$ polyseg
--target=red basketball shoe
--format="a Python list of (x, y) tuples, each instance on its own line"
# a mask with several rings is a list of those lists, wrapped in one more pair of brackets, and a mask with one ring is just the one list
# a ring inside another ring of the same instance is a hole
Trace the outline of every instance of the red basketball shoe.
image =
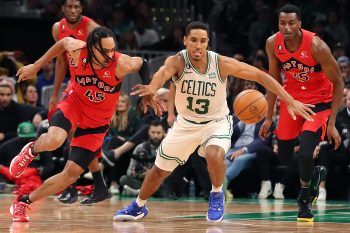
[(35, 142), (31, 142), (26, 145), (25, 145), (21, 151), (17, 156), (12, 159), (10, 166), (10, 171), (11, 175), (15, 178), (17, 178), (25, 171), (27, 167), (35, 157), (32, 153), (31, 151), (31, 147), (34, 143)]
[(29, 217), (25, 212), (27, 207), (30, 211), (29, 205), (23, 202), (20, 202), (19, 200), (23, 195), (24, 194), (19, 194), (21, 195), (18, 195), (12, 204), (10, 208), (10, 212), (13, 218), (13, 222), (27, 222), (29, 221)]

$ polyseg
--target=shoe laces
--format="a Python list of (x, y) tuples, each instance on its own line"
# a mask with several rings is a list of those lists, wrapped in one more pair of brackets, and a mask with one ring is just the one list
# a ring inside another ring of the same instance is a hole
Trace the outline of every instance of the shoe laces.
[(222, 195), (221, 197), (220, 193), (212, 193), (210, 196), (210, 204), (209, 208), (212, 209), (216, 209), (216, 210), (220, 209), (222, 210), (223, 203), (222, 199)]
[(31, 210), (28, 204), (22, 202), (18, 202), (18, 203), (14, 211), (14, 215), (25, 215), (25, 210), (27, 207), (30, 211)]
[(132, 214), (137, 212), (141, 210), (140, 209), (143, 207), (139, 207), (136, 202), (134, 202), (132, 203), (128, 206), (120, 210), (120, 212)]

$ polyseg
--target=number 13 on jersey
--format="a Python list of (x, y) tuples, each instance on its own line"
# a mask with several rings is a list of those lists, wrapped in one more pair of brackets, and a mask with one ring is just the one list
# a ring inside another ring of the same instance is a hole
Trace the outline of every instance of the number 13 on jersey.
[(210, 101), (207, 99), (197, 99), (195, 102), (195, 107), (194, 109), (193, 102), (193, 97), (187, 97), (188, 104), (186, 108), (192, 111), (193, 111), (198, 114), (204, 114), (208, 113), (208, 110)]

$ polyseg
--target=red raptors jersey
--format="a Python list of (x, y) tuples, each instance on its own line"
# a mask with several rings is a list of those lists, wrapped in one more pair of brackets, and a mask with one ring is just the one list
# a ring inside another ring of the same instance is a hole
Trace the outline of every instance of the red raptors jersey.
[(285, 76), (285, 80), (283, 84), (286, 91), (294, 98), (303, 103), (307, 103), (311, 104), (332, 102), (332, 97), (333, 85), (323, 72), (320, 64), (313, 59), (311, 50), (312, 46), (312, 40), (315, 35), (316, 34), (302, 29), (302, 41), (300, 47), (295, 52), (291, 53), (286, 49), (283, 36), (280, 32), (276, 33), (275, 54), (280, 62), (282, 70)]
[(114, 56), (114, 60), (110, 61), (109, 65), (105, 68), (97, 69), (92, 69), (91, 65), (87, 62), (88, 54), (87, 48), (82, 48), (78, 65), (75, 69), (75, 80), (72, 86), (73, 94), (83, 102), (85, 107), (88, 107), (90, 112), (90, 116), (98, 115), (99, 118), (105, 118), (108, 122), (112, 116), (114, 114), (117, 102), (119, 98), (122, 82), (122, 80), (117, 77), (115, 72), (120, 53), (115, 52)]
[[(61, 19), (59, 23), (59, 27), (58, 40), (62, 40), (61, 39), (66, 37), (70, 37), (81, 40), (86, 41), (87, 39), (88, 34), (87, 30), (89, 22), (93, 19), (87, 18), (89, 17), (82, 16), (82, 18), (80, 22), (74, 29), (70, 29), (67, 24), (67, 22), (65, 18)], [(71, 83), (75, 81), (74, 74), (74, 68), (75, 66), (72, 58), (69, 57), (69, 53), (67, 52), (65, 53), (69, 68), (71, 77), (70, 81)]]

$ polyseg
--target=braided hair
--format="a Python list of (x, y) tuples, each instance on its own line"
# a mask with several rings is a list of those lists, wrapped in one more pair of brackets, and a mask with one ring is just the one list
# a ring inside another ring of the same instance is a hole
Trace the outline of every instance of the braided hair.
[(114, 61), (114, 56), (111, 58), (107, 55), (103, 49), (101, 40), (104, 38), (112, 37), (116, 45), (116, 39), (114, 33), (109, 29), (105, 27), (97, 27), (89, 34), (87, 39), (88, 59), (88, 63), (92, 64), (92, 60), (94, 59), (94, 63), (102, 67), (104, 67), (104, 65), (98, 60), (96, 56), (93, 52), (93, 48), (97, 49), (108, 62), (110, 61)]

